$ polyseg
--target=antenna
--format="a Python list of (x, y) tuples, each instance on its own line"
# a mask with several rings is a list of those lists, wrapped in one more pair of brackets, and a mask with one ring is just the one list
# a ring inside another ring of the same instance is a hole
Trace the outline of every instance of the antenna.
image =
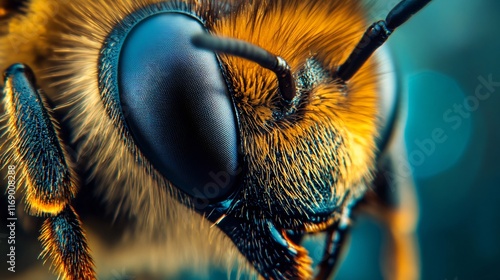
[(211, 35), (207, 33), (194, 35), (191, 39), (192, 43), (197, 47), (205, 49), (228, 54), (244, 58), (257, 63), (261, 66), (274, 72), (278, 78), (279, 91), (284, 100), (291, 101), (296, 95), (295, 81), (291, 72), (291, 69), (287, 62), (281, 57), (273, 54), (260, 47), (244, 41), (234, 39), (217, 37)]
[(395, 29), (407, 21), (412, 16), (428, 4), (432, 0), (403, 0), (391, 10), (385, 20), (383, 20), (373, 23), (367, 30), (348, 58), (337, 70), (336, 76), (344, 81), (349, 81), (352, 77), (378, 48), (385, 42)]

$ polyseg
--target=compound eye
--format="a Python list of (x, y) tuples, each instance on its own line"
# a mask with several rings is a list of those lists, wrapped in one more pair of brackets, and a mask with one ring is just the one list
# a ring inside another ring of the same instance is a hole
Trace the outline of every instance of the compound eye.
[(126, 124), (136, 144), (142, 153), (162, 175), (178, 188), (193, 197), (211, 200), (219, 200), (234, 192), (238, 185), (240, 172), (240, 159), (238, 153), (239, 136), (235, 111), (229, 91), (216, 55), (212, 52), (198, 49), (192, 45), (190, 40), (193, 34), (206, 32), (201, 22), (192, 16), (178, 13), (163, 13), (146, 18), (131, 29), (125, 40), (120, 53), (118, 73), (119, 96)]

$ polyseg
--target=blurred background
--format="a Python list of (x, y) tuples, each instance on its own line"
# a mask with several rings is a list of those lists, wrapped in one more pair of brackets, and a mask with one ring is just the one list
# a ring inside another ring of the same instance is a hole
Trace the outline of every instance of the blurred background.
[[(393, 34), (388, 42), (408, 92), (409, 110), (405, 136), (420, 203), (420, 221), (418, 229), (421, 257), (422, 279), (444, 280), (479, 279), (500, 279), (500, 121), (500, 40), (498, 29), (500, 25), (500, 0), (434, 0), (422, 11)], [(351, 247), (338, 275), (338, 279), (381, 279), (380, 263), (376, 261), (380, 255), (381, 231), (371, 220), (360, 218), (353, 230)], [(443, 130), (446, 136), (444, 143), (435, 143), (435, 149), (426, 150), (417, 144), (431, 138), (435, 129)], [(399, 0), (390, 0), (375, 5), (373, 18), (382, 18)]]
[[(418, 230), (421, 259), (421, 276), (426, 280), (500, 279), (500, 51), (500, 0), (434, 0), (431, 4), (395, 32), (387, 43), (391, 50), (404, 87), (408, 94), (408, 123), (405, 134), (420, 205), (420, 219)], [(383, 230), (372, 220), (366, 217), (360, 217), (352, 231), (351, 246), (336, 279), (381, 279), (381, 247)], [(383, 18), (400, 0), (366, 0), (374, 5), (369, 15), (373, 20)], [(446, 141), (435, 144), (433, 149), (424, 149), (419, 144), (430, 138), (436, 129), (444, 131)], [(215, 270), (204, 279), (233, 279), (237, 273)], [(187, 271), (177, 279), (201, 279)], [(117, 279), (127, 277), (117, 272)]]

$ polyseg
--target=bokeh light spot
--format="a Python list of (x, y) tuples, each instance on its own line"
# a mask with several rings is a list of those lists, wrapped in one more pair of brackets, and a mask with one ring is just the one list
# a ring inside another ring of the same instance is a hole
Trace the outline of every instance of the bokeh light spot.
[(455, 80), (448, 76), (434, 71), (426, 71), (408, 76), (408, 100), (409, 104), (408, 119), (405, 135), (408, 152), (409, 161), (416, 179), (421, 179), (430, 177), (445, 171), (458, 162), (463, 155), (470, 141), (472, 128), (473, 113), (480, 105), (480, 101), (476, 102), (469, 97), (465, 95)]

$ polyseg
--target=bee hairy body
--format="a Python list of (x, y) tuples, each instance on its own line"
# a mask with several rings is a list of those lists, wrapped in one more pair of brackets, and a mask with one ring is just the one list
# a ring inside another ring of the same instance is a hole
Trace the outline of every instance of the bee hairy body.
[[(348, 56), (367, 26), (362, 5), (357, 1), (255, 1), (246, 5), (233, 1), (173, 1), (139, 0), (100, 1), (31, 0), (22, 14), (12, 17), (8, 23), (8, 32), (0, 37), (0, 68), (5, 69), (14, 63), (23, 62), (32, 68), (45, 97), (54, 108), (71, 158), (84, 176), (79, 192), (87, 195), (85, 199), (76, 197), (75, 212), (81, 212), (97, 274), (106, 277), (111, 269), (150, 270), (163, 274), (172, 274), (185, 267), (209, 268), (209, 260), (228, 268), (237, 263), (250, 272), (259, 268), (240, 253), (242, 249), (221, 225), (221, 230), (190, 206), (193, 202), (154, 166), (134, 140), (111, 101), (106, 102), (107, 94), (114, 90), (106, 71), (105, 46), (118, 26), (130, 31), (134, 25), (153, 14), (172, 12), (185, 14), (198, 18), (209, 32), (218, 36), (234, 38), (262, 46), (286, 59), (297, 76), (297, 96), (293, 101), (293, 110), (283, 110), (280, 104), (276, 79), (272, 72), (250, 61), (227, 55), (217, 56), (225, 80), (229, 85), (238, 125), (240, 153), (244, 162), (241, 186), (237, 192), (238, 204), (230, 208), (233, 219), (254, 220), (266, 218), (280, 230), (326, 226), (331, 213), (337, 211), (340, 217), (346, 199), (359, 200), (365, 195), (377, 173), (377, 137), (381, 128), (379, 107), (382, 85), (380, 81), (380, 63), (374, 59), (368, 61), (346, 86), (330, 75)], [(111, 243), (100, 226), (101, 220), (84, 215), (93, 206), (107, 213), (106, 223), (116, 218), (122, 226), (114, 227), (116, 239)], [(307, 266), (311, 261), (303, 248), (295, 248), (298, 252), (292, 262), (298, 266), (288, 277), (311, 278), (313, 273)], [(134, 252), (135, 258), (131, 261), (116, 257), (123, 252)], [(249, 242), (245, 250), (252, 250), (254, 245)], [(410, 226), (415, 217), (406, 218)], [(267, 279), (279, 277), (263, 274)]]

